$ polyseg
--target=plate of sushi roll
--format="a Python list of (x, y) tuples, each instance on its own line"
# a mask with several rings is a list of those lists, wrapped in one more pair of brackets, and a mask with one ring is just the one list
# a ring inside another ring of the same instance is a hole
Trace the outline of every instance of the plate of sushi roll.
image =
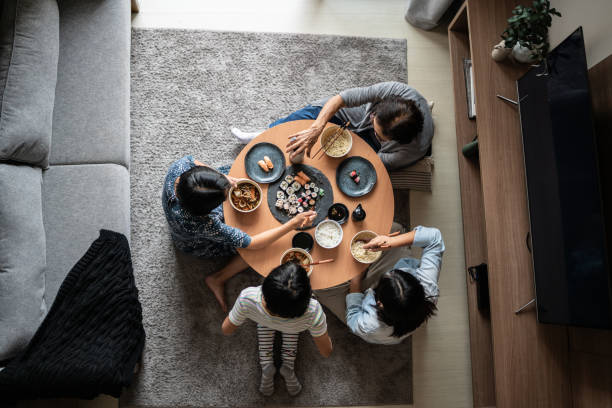
[(280, 179), (284, 172), (286, 163), (284, 155), (280, 148), (273, 144), (265, 142), (261, 142), (252, 146), (245, 156), (245, 169), (249, 178), (259, 183), (265, 184), (274, 182)]
[(329, 181), (325, 175), (314, 167), (302, 164), (295, 164), (286, 168), (282, 177), (268, 186), (268, 203), (271, 213), (279, 222), (284, 223), (298, 214), (306, 211), (313, 210), (317, 212), (317, 216), (311, 226), (306, 228), (312, 228), (326, 218), (329, 207), (333, 204), (333, 193), (331, 185)]
[(339, 189), (348, 196), (353, 197), (359, 197), (368, 194), (374, 187), (377, 181), (377, 174), (373, 165), (365, 158), (358, 156), (352, 156), (342, 161), (338, 167), (336, 173), (336, 182)]

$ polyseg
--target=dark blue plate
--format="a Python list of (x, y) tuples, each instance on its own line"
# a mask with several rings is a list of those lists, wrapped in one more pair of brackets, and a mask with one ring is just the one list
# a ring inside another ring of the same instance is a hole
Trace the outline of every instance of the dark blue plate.
[[(249, 178), (259, 183), (271, 183), (278, 180), (283, 175), (285, 168), (285, 157), (280, 148), (273, 144), (265, 142), (254, 144), (245, 156), (245, 169)], [(268, 172), (266, 172), (256, 163), (260, 160), (263, 160), (264, 156), (268, 156), (275, 167)]]
[[(353, 197), (359, 197), (368, 194), (374, 187), (377, 181), (377, 174), (373, 165), (365, 158), (358, 156), (354, 156), (345, 159), (341, 162), (336, 171), (336, 182), (339, 189), (348, 196)], [(360, 183), (355, 183), (350, 176), (351, 171), (356, 170), (360, 178)]]

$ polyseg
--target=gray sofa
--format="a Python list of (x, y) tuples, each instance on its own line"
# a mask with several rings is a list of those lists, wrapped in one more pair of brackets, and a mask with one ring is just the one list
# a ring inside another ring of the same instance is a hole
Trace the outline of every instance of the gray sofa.
[(121, 232), (129, 238), (130, 224), (129, 125), (130, 1), (123, 0), (2, 0), (0, 13), (0, 362), (9, 359), (25, 347), (50, 308), (64, 278), (103, 228)]

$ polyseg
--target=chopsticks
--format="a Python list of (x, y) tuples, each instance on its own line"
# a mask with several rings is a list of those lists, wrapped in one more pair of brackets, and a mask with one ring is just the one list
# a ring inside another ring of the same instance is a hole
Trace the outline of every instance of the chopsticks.
[(334, 259), (325, 259), (327, 260), (322, 260), (314, 262), (304, 265), (305, 266), (312, 266), (322, 264), (329, 263), (334, 261)]
[[(344, 131), (350, 124), (350, 121), (347, 121), (346, 123), (338, 128), (332, 137), (331, 136), (325, 145), (325, 146), (322, 144), (318, 151), (314, 154), (312, 159), (314, 160), (319, 153), (323, 150), (325, 152), (330, 147), (331, 147), (336, 140)], [(324, 155), (322, 154), (321, 154), (320, 158)]]

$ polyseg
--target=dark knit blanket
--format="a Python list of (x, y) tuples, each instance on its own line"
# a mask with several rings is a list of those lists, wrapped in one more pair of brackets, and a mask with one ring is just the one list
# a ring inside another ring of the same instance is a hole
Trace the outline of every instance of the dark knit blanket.
[(0, 399), (9, 400), (51, 397), (93, 398), (102, 393), (119, 397), (123, 387), (128, 386), (132, 379), (135, 366), (143, 350), (145, 335), (142, 323), (142, 312), (134, 279), (129, 245), (125, 235), (102, 229), (100, 235), (66, 277), (48, 314), (25, 350), (0, 372)]

